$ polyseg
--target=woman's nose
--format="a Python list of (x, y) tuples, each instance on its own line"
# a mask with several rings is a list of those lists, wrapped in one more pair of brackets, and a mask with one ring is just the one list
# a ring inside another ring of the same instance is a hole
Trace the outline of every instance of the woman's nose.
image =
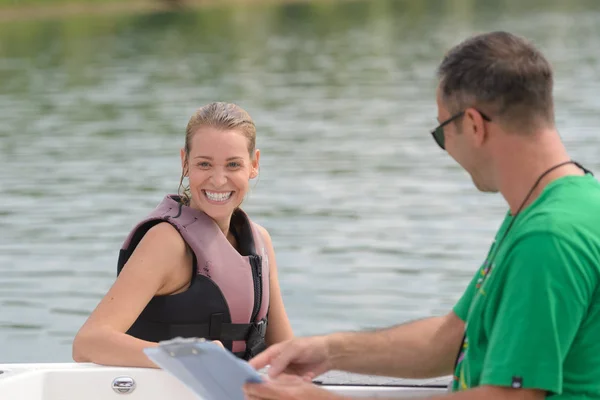
[(213, 185), (218, 188), (218, 187), (223, 186), (227, 183), (227, 176), (225, 172), (219, 169), (216, 169), (212, 175), (211, 178), (213, 182)]

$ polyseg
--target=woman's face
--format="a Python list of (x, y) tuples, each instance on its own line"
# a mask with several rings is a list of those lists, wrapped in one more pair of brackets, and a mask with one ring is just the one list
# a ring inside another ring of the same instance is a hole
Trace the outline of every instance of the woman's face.
[(182, 148), (182, 165), (185, 171), (187, 167), (191, 195), (190, 206), (204, 212), (219, 223), (224, 222), (228, 225), (233, 212), (242, 202), (249, 188), (249, 180), (254, 178), (258, 175), (259, 157), (259, 151), (255, 150), (251, 159), (248, 148), (248, 139), (238, 130), (223, 130), (207, 127), (196, 131), (192, 138), (188, 158), (185, 158), (185, 152)]

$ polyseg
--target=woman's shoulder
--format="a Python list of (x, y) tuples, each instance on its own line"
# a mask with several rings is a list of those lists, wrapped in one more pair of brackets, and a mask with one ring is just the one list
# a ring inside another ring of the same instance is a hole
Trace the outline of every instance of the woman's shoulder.
[(153, 226), (145, 233), (138, 246), (140, 248), (152, 253), (162, 253), (167, 252), (170, 254), (179, 254), (183, 255), (187, 251), (185, 242), (178, 229), (168, 222), (160, 222)]
[(263, 239), (270, 247), (272, 244), (271, 237), (269, 233), (266, 228), (265, 228), (261, 225), (255, 222), (252, 222), (252, 223), (256, 228), (257, 230), (261, 235)]
[(127, 271), (127, 275), (136, 276), (138, 281), (152, 275), (152, 285), (158, 285), (158, 295), (169, 294), (177, 290), (189, 281), (191, 256), (185, 242), (175, 227), (167, 222), (160, 222), (150, 228), (144, 235), (124, 267), (123, 271)]

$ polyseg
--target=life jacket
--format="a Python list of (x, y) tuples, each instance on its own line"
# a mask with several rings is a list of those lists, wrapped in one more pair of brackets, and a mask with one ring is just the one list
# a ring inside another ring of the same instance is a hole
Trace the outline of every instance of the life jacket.
[(158, 223), (167, 222), (176, 228), (193, 254), (193, 273), (189, 288), (181, 293), (153, 297), (127, 332), (134, 337), (153, 342), (168, 340), (178, 337), (200, 337), (210, 340), (218, 340), (238, 357), (248, 360), (266, 348), (265, 339), (269, 301), (269, 263), (262, 236), (255, 225), (241, 209), (237, 209), (232, 216), (230, 225), (237, 240), (240, 253), (233, 247), (214, 221), (205, 213), (182, 204), (178, 195), (167, 195), (157, 207), (131, 231), (120, 249), (117, 272), (119, 274), (145, 233)]

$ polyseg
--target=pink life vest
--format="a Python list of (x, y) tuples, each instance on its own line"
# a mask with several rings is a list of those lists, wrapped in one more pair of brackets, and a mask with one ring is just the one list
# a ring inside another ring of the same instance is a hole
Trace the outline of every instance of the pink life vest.
[(237, 209), (232, 216), (230, 227), (238, 243), (239, 253), (230, 243), (214, 221), (202, 211), (183, 205), (177, 195), (167, 195), (159, 205), (145, 218), (134, 227), (124, 242), (119, 254), (118, 269), (119, 273), (146, 232), (153, 226), (162, 222), (168, 222), (177, 229), (194, 256), (193, 274), (189, 288), (183, 292), (171, 295), (153, 297), (127, 333), (141, 339), (157, 342), (178, 337), (203, 337), (210, 340), (220, 340), (226, 347), (240, 358), (249, 359), (266, 348), (265, 339), (269, 301), (269, 262), (262, 235), (255, 225), (241, 209)]

